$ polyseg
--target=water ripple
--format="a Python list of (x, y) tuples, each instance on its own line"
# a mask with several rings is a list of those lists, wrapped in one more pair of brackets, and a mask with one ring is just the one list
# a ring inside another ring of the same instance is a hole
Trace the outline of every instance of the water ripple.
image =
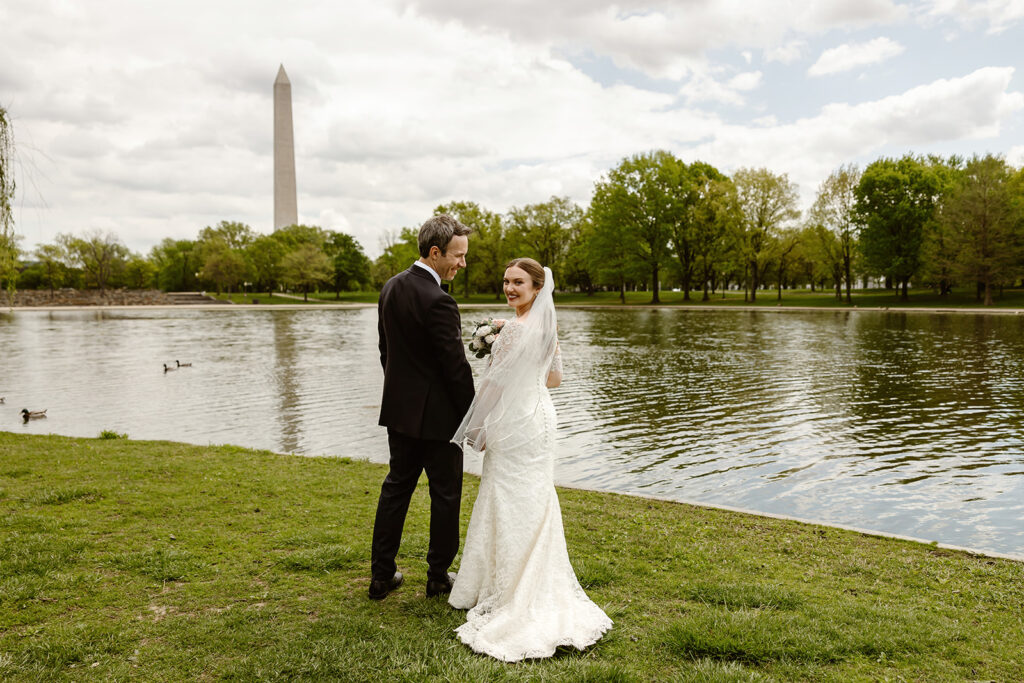
[[(773, 313), (664, 310), (559, 310), (565, 381), (552, 395), (559, 413), (559, 481), (580, 486), (740, 506), (1024, 555), (1024, 428), (1024, 320), (991, 316), (927, 316), (896, 313)], [(102, 428), (123, 431), (134, 437), (242, 445), (312, 455), (333, 454), (387, 461), (386, 438), (377, 423), (381, 385), (375, 309), (262, 311), (226, 308), (218, 311), (160, 310), (151, 311), (19, 312), (0, 316), (0, 397), (0, 428), (18, 432), (96, 436)], [(49, 419), (23, 425), (17, 415), (21, 407), (49, 408)], [(466, 315), (465, 330), (482, 315), (505, 315), (498, 309)], [(176, 359), (194, 366), (163, 373)], [(470, 359), (478, 376), (485, 361)]]

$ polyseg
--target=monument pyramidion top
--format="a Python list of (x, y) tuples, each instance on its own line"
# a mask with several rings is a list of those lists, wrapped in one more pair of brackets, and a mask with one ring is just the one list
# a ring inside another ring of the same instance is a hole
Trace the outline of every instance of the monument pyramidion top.
[(290, 80), (289, 80), (282, 64), (281, 64), (275, 81), (275, 85), (280, 84), (286, 84), (290, 85)]

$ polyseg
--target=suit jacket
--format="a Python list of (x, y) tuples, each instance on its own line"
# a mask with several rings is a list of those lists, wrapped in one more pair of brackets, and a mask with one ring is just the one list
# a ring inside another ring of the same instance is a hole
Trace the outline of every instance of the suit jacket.
[(384, 373), (384, 383), (379, 424), (414, 438), (447, 441), (452, 437), (472, 401), (474, 394), (472, 373), (461, 338), (461, 320), (456, 301), (440, 288), (430, 274), (417, 266), (413, 266), (389, 279), (382, 289), (378, 306), (379, 349)]

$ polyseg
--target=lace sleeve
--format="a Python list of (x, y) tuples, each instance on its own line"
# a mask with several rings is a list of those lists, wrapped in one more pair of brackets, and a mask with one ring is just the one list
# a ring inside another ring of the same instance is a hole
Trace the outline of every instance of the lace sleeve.
[(555, 350), (551, 365), (549, 369), (549, 373), (556, 372), (561, 375), (563, 371), (562, 357), (560, 349), (560, 345), (556, 342)]
[(510, 320), (503, 325), (493, 345), (491, 357), (489, 363), (500, 363), (509, 352), (515, 342), (521, 334), (523, 327), (514, 321)]

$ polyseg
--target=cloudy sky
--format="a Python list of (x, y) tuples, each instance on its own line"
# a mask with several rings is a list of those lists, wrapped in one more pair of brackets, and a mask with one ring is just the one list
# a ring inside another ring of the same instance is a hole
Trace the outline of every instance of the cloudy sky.
[(201, 227), (226, 219), (244, 221), (261, 233), (273, 229), (272, 84), (281, 63), (292, 81), (300, 222), (352, 233), (373, 257), (380, 252), (383, 235), (420, 223), (442, 201), (470, 199), (498, 212), (561, 194), (587, 205), (595, 179), (627, 155), (666, 148), (687, 161), (702, 159), (729, 173), (743, 166), (764, 166), (797, 182), (806, 206), (823, 178), (842, 162), (868, 163), (882, 155), (999, 153), (1016, 165), (1024, 164), (1024, 77), (1018, 68), (1024, 48), (1024, 0), (832, 0), (824, 2), (719, 0), (504, 0), (346, 0), (342, 2), (153, 2), (142, 0), (5, 0), (0, 6), (0, 102), (13, 120), (18, 159), (16, 225), (28, 250), (62, 232), (113, 230), (133, 250), (145, 252), (165, 237), (193, 238)]

